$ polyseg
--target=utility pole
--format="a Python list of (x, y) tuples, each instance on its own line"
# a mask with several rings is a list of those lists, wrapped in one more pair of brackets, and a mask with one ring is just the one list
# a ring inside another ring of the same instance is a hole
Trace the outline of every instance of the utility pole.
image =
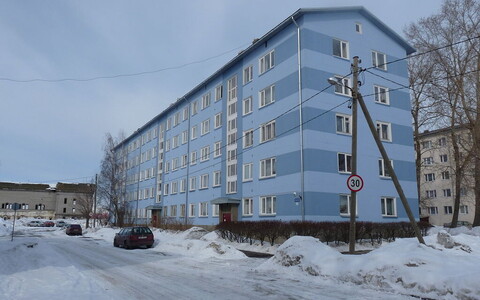
[(98, 182), (98, 174), (96, 174), (95, 177), (95, 193), (93, 207), (93, 226), (95, 229), (96, 225), (96, 212), (97, 200)]
[[(352, 100), (352, 135), (351, 154), (352, 152), (351, 161), (351, 175), (357, 175), (357, 112), (358, 84), (358, 67), (359, 59), (357, 55), (353, 59), (352, 69), (353, 77)], [(356, 231), (356, 191), (351, 190), (350, 201), (350, 210), (349, 243), (349, 253), (355, 253)]]

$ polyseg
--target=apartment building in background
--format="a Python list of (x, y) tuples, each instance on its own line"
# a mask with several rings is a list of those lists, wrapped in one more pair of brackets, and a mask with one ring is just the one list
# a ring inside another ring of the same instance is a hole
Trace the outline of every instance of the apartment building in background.
[[(472, 224), (475, 212), (475, 197), (473, 187), (472, 164), (468, 162), (464, 177), (460, 178), (461, 182), (461, 187), (459, 191), (455, 191), (455, 182), (457, 179), (455, 175), (455, 160), (451, 136), (452, 129), (448, 128), (422, 132), (418, 138), (420, 143), (421, 163), (421, 172), (419, 180), (420, 184), (420, 217), (428, 217), (430, 224), (442, 226), (447, 223), (451, 223), (453, 214), (454, 204), (454, 198), (456, 193), (460, 193), (459, 221), (465, 221)], [(460, 160), (465, 159), (466, 155), (465, 149), (469, 149), (471, 144), (471, 136), (466, 128), (456, 127), (453, 132), (457, 138), (461, 154)]]
[[(378, 76), (363, 72), (361, 90), (413, 211), (418, 212), (410, 99), (408, 90), (398, 90), (392, 81), (408, 86), (407, 61), (401, 59), (416, 51), (398, 35), (363, 7), (299, 9), (251, 45), (116, 146), (117, 157), (123, 164), (124, 184), (122, 188), (134, 222), (141, 223), (157, 222), (161, 217), (197, 225), (214, 225), (224, 221), (279, 220), (347, 221), (350, 215), (349, 202), (350, 192), (346, 183), (351, 171), (351, 110), (348, 105), (351, 98), (351, 64), (353, 56), (360, 57), (362, 66)], [(364, 189), (357, 194), (357, 221), (393, 222), (409, 221), (364, 119), (360, 116), (358, 130), (358, 174), (364, 178)], [(326, 80), (334, 76), (342, 85), (330, 86)]]
[(85, 199), (86, 195), (94, 191), (94, 187), (90, 184), (78, 183), (80, 184), (70, 183), (58, 183), (54, 186), (46, 184), (16, 183), (4, 182), (0, 182), (0, 217), (7, 219), (12, 218), (14, 214), (13, 205), (18, 202), (19, 208), (16, 213), (17, 218), (29, 217), (47, 219), (54, 219), (77, 218), (81, 218), (81, 210), (79, 201)]

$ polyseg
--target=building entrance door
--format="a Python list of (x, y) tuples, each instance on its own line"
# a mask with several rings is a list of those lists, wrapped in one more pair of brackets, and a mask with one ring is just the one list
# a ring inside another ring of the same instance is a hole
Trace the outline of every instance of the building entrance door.
[(231, 213), (223, 213), (223, 218), (222, 222), (231, 222)]

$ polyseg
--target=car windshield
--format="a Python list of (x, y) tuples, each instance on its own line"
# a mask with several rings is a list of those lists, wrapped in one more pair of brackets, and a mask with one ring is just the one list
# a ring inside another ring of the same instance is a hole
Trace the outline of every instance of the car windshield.
[(137, 234), (135, 235), (142, 234), (150, 234), (152, 233), (150, 229), (147, 227), (136, 227), (138, 228), (133, 228), (132, 230), (132, 234)]

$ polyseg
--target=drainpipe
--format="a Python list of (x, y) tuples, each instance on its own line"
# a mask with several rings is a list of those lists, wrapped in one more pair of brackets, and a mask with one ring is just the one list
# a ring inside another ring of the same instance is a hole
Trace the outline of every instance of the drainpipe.
[(140, 134), (140, 143), (139, 150), (140, 156), (139, 156), (138, 175), (137, 188), (136, 207), (135, 216), (135, 220), (134, 224), (136, 225), (138, 221), (138, 211), (139, 197), (140, 195), (139, 190), (141, 169), (142, 159), (141, 161), (142, 151), (142, 144), (143, 136), (144, 135)]
[(304, 191), (304, 148), (303, 125), (303, 111), (302, 88), (301, 63), (301, 44), (300, 27), (295, 20), (293, 16), (291, 16), (292, 21), (297, 28), (297, 55), (298, 61), (297, 59), (298, 67), (298, 92), (299, 112), (300, 148), (300, 156), (301, 190), (301, 209), (302, 221), (305, 221), (305, 199), (306, 199)]
[(185, 226), (189, 225), (188, 224), (188, 212), (189, 192), (189, 176), (190, 162), (191, 156), (190, 151), (191, 131), (190, 125), (191, 125), (190, 121), (191, 119), (190, 102), (189, 104), (187, 100), (184, 96), (184, 99), (188, 106), (188, 128), (187, 132), (188, 136), (187, 143), (187, 167), (186, 184), (185, 189), (186, 187), (185, 194)]

